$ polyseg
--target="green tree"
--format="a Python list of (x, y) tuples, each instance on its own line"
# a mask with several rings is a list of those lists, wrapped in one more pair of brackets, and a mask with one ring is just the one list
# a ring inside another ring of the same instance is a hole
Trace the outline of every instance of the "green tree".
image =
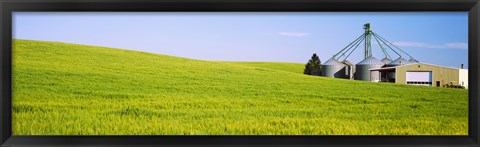
[(305, 66), (304, 73), (305, 74), (310, 75), (314, 75), (319, 76), (321, 73), (321, 67), (322, 69), (321, 61), (318, 56), (314, 53), (311, 58), (307, 63)]
[(309, 75), (311, 75), (312, 71), (311, 70), (311, 63), (310, 65), (311, 60), (308, 60), (310, 61), (306, 63), (304, 70), (304, 74)]

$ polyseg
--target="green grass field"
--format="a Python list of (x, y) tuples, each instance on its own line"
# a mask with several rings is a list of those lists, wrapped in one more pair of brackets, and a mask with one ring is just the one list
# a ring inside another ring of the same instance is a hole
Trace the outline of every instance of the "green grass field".
[(318, 135), (468, 135), (468, 90), (416, 86), (386, 83), (375, 83), (302, 75), (304, 65), (288, 63), (254, 63), (206, 61), (118, 49), (61, 43), (23, 40), (14, 40), (13, 59), (13, 135), (176, 135), (180, 134), (225, 135), (261, 134)]
[(236, 65), (240, 65), (252, 67), (266, 68), (267, 69), (283, 71), (295, 73), (303, 73), (304, 68), (305, 66), (304, 64), (292, 63), (271, 62), (227, 62), (225, 63), (230, 63)]

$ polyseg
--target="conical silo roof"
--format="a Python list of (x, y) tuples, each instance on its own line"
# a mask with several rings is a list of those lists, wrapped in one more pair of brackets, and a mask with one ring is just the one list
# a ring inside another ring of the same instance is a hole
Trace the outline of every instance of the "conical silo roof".
[(387, 64), (387, 66), (399, 66), (407, 64), (409, 64), (409, 62), (403, 58), (401, 57), (400, 57), (395, 60)]
[(383, 58), (381, 61), (385, 63), (383, 64), (387, 64), (391, 62), (392, 60), (387, 57)]
[(344, 64), (333, 58), (330, 58), (330, 59), (326, 61), (323, 65), (338, 66), (344, 66)]
[(372, 56), (370, 57), (369, 57), (363, 60), (356, 64), (359, 65), (384, 65), (384, 63), (376, 58)]

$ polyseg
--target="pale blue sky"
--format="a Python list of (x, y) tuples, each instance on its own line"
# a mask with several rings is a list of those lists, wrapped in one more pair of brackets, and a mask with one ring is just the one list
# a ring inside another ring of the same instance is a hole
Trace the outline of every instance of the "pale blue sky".
[[(319, 55), (323, 63), (363, 33), (363, 24), (371, 23), (372, 31), (393, 42), (416, 59), (423, 62), (447, 66), (458, 67), (463, 63), (468, 68), (468, 14), (464, 12), (361, 12), (267, 12), (194, 12), (122, 12), (14, 12), (13, 38), (65, 42), (121, 48), (205, 60), (287, 62), (306, 63), (314, 51)], [(363, 57), (363, 46), (359, 47), (348, 59), (354, 63), (359, 62)], [(373, 44), (374, 56), (380, 60), (384, 57), (377, 45)], [(393, 59), (398, 57), (394, 53), (389, 52)]]

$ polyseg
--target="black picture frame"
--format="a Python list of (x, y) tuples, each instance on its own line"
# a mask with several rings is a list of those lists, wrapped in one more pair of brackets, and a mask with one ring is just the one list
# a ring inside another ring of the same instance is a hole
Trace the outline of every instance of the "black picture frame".
[[(480, 6), (478, 0), (199, 0), (73, 0), (0, 0), (1, 32), (1, 43), (0, 63), (1, 67), (0, 78), (0, 120), (0, 146), (7, 146), (128, 146), (293, 146), (335, 146), (339, 147), (348, 146), (455, 146), (470, 147), (479, 146), (480, 137), (479, 130), (479, 91), (480, 93), (478, 74), (480, 67), (479, 58), (480, 40)], [(147, 12), (151, 11), (166, 12), (205, 12), (209, 11), (224, 12), (309, 12), (326, 11), (335, 12), (339, 11), (358, 12), (427, 11), (459, 11), (468, 12), (468, 38), (469, 88), (469, 121), (468, 136), (340, 136), (212, 136), (12, 136), (11, 107), (12, 85), (12, 13), (21, 11), (55, 11), (60, 12), (83, 11), (112, 12), (122, 11), (129, 12)]]

